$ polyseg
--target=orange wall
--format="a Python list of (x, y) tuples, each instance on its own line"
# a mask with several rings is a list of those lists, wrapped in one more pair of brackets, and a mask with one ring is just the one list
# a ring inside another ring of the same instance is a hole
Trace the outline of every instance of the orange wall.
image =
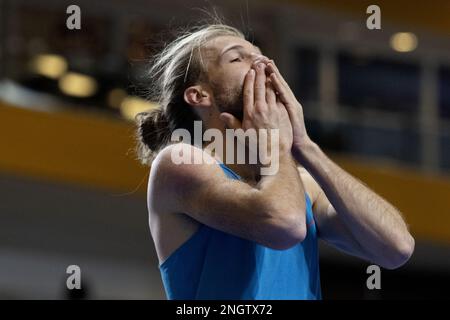
[[(133, 192), (137, 187), (137, 195), (144, 197), (146, 185), (147, 168), (143, 167), (134, 159), (134, 127), (130, 123), (104, 115), (98, 114), (68, 112), (48, 113), (27, 110), (5, 105), (0, 103), (0, 171), (17, 175), (104, 189), (117, 193)], [(413, 233), (421, 238), (450, 243), (450, 178), (427, 176), (407, 169), (370, 164), (366, 161), (356, 160), (346, 157), (331, 156), (345, 169), (359, 178), (394, 204), (404, 213)]]
[[(134, 132), (133, 126), (126, 122), (105, 115), (70, 112), (49, 113), (26, 110), (4, 105), (0, 103), (0, 145), (1, 149), (0, 164), (0, 170), (17, 174), (57, 181), (64, 181), (125, 192), (134, 190), (143, 180), (148, 170), (135, 161), (133, 146)], [(145, 182), (140, 191), (145, 190)]]

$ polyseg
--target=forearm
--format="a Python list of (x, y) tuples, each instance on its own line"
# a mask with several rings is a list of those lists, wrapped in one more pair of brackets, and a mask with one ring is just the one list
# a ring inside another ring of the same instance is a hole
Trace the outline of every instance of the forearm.
[(305, 197), (298, 197), (298, 193), (304, 195), (305, 191), (302, 181), (298, 173), (297, 166), (295, 160), (290, 153), (283, 153), (278, 157), (279, 164), (277, 172), (272, 175), (262, 176), (258, 184), (258, 188), (260, 191), (263, 198), (279, 208), (279, 211), (293, 212), (304, 220), (305, 218), (305, 210), (306, 206)]
[(326, 156), (314, 142), (308, 142), (294, 152), (295, 158), (307, 169), (320, 185), (329, 200), (355, 238), (377, 262), (389, 257), (396, 257), (391, 260), (401, 260), (401, 256), (411, 252), (411, 246), (414, 246), (414, 242), (400, 213), (395, 207), (374, 192), (360, 181), (342, 169)]

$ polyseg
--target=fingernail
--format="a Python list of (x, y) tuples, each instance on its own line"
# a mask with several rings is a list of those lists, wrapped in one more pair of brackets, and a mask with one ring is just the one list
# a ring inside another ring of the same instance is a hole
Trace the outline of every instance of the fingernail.
[(258, 68), (263, 69), (265, 65), (263, 63), (259, 63), (258, 66)]

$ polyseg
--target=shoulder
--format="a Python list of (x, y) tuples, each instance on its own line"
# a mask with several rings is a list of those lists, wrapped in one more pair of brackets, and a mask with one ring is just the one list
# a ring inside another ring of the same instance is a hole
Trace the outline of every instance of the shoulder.
[(155, 158), (152, 164), (150, 172), (150, 182), (156, 182), (164, 184), (169, 183), (175, 179), (177, 184), (188, 181), (193, 182), (204, 177), (208, 177), (208, 175), (215, 171), (220, 171), (217, 161), (207, 153), (200, 148), (184, 143), (177, 143), (168, 146), (161, 150)]
[(155, 203), (159, 206), (163, 203), (168, 203), (175, 204), (173, 200), (181, 197), (186, 196), (186, 192), (195, 192), (197, 187), (209, 182), (216, 175), (223, 174), (215, 159), (198, 147), (183, 143), (178, 143), (167, 146), (159, 152), (152, 163), (150, 171), (148, 187), (148, 197), (149, 205), (154, 207)]

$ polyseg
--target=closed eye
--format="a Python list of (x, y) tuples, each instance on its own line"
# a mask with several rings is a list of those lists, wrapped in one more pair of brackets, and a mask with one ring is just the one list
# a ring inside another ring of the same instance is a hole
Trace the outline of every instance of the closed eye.
[(237, 62), (241, 61), (241, 58), (237, 57), (239, 58), (236, 58), (230, 61), (231, 62)]

